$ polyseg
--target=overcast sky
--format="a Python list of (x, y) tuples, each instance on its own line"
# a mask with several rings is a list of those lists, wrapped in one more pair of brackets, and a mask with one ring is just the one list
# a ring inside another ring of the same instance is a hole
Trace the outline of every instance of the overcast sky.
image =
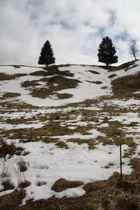
[(78, 64), (99, 64), (97, 54), (99, 45), (101, 42), (103, 37), (108, 36), (111, 38), (116, 49), (119, 60), (119, 64), (134, 59), (129, 55), (128, 44), (132, 38), (136, 40), (139, 47), (140, 45), (140, 0), (0, 0), (0, 64), (14, 64), (33, 65), (37, 65), (40, 52), (42, 47), (46, 40), (49, 40), (53, 48), (55, 59), (56, 57), (56, 64), (65, 64), (69, 63)]

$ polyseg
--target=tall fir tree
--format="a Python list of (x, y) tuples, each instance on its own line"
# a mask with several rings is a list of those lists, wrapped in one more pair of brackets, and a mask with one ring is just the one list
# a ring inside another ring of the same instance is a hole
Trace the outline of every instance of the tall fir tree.
[(50, 64), (56, 63), (55, 62), (55, 60), (53, 50), (49, 41), (47, 40), (44, 44), (41, 50), (41, 52), (39, 57), (38, 64), (46, 64), (46, 66)]
[(101, 62), (105, 63), (107, 67), (109, 64), (116, 63), (118, 62), (118, 56), (115, 55), (116, 53), (115, 47), (114, 47), (111, 39), (107, 36), (103, 38), (101, 44), (99, 45), (98, 54), (97, 53), (98, 57), (98, 61)]

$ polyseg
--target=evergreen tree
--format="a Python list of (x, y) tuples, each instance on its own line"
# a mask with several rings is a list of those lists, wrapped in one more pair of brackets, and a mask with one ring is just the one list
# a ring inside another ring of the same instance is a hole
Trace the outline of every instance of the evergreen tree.
[(49, 41), (47, 40), (44, 44), (41, 50), (40, 56), (39, 57), (38, 64), (46, 64), (46, 66), (50, 64), (56, 63), (55, 62), (55, 58), (54, 57), (53, 50)]
[(118, 62), (118, 56), (114, 55), (116, 54), (116, 51), (114, 45), (113, 47), (112, 40), (107, 36), (103, 38), (101, 44), (99, 45), (98, 54), (97, 53), (98, 57), (98, 61), (101, 62), (105, 63), (107, 67), (109, 64), (116, 63)]

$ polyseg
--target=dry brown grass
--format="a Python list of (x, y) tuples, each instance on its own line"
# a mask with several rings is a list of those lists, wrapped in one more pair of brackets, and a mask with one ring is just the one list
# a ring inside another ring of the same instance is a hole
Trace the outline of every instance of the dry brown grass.
[(24, 76), (27, 74), (17, 74), (9, 75), (4, 73), (0, 73), (0, 81), (6, 80), (10, 80), (15, 79), (18, 77)]
[(52, 191), (53, 190), (56, 192), (60, 192), (65, 190), (69, 188), (75, 188), (80, 186), (84, 184), (83, 182), (79, 181), (69, 181), (63, 178), (60, 178), (60, 179), (56, 181), (52, 187)]
[(103, 66), (105, 67), (101, 66), (101, 68), (103, 68), (109, 71), (116, 71), (124, 69), (126, 71), (127, 71), (137, 66), (135, 63), (137, 61), (134, 60), (126, 63), (124, 63), (118, 66), (107, 66), (109, 67)]
[(0, 141), (0, 158), (3, 157), (5, 158), (8, 153), (10, 156), (13, 156), (14, 154), (19, 155), (23, 152), (24, 149), (21, 147), (16, 147), (14, 143), (12, 143), (8, 144), (1, 136)]
[(140, 72), (136, 73), (138, 74), (126, 76), (116, 79), (112, 81), (112, 87), (113, 93), (115, 97), (122, 97), (120, 98), (129, 97), (138, 97), (139, 99), (140, 95), (140, 94), (135, 94), (133, 93), (140, 90)]
[(8, 92), (4, 94), (3, 93), (2, 99), (7, 98), (12, 98), (17, 97), (21, 95), (20, 93)]
[[(28, 210), (39, 210), (37, 209), (44, 210), (83, 210), (95, 210), (99, 209), (104, 210), (140, 210), (140, 173), (133, 172), (131, 175), (123, 175), (123, 179), (120, 179), (120, 175), (116, 172), (107, 180), (99, 181), (87, 184), (83, 187), (86, 193), (83, 196), (70, 198), (62, 197), (64, 198), (57, 198), (53, 197), (48, 199), (42, 199), (34, 202), (30, 199), (25, 206), (18, 206), (21, 202), (25, 195), (24, 191), (15, 192), (11, 194), (4, 196), (0, 197), (0, 210)], [(61, 179), (55, 183), (55, 187), (53, 186), (57, 192), (61, 192), (61, 191), (66, 189), (70, 186), (78, 186), (77, 183), (73, 183), (68, 181), (69, 180)]]

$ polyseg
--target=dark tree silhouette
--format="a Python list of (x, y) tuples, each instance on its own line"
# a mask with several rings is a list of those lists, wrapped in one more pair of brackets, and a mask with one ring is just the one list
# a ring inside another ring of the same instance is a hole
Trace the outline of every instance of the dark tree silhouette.
[(38, 64), (46, 64), (46, 66), (50, 64), (56, 63), (55, 62), (55, 58), (54, 57), (53, 50), (49, 41), (47, 40), (44, 44), (41, 50), (40, 56), (39, 57)]
[(103, 38), (101, 44), (99, 45), (98, 54), (97, 53), (98, 57), (98, 61), (101, 62), (105, 63), (107, 67), (109, 64), (116, 63), (118, 62), (118, 56), (115, 55), (116, 53), (115, 47), (114, 47), (111, 39), (107, 36)]

